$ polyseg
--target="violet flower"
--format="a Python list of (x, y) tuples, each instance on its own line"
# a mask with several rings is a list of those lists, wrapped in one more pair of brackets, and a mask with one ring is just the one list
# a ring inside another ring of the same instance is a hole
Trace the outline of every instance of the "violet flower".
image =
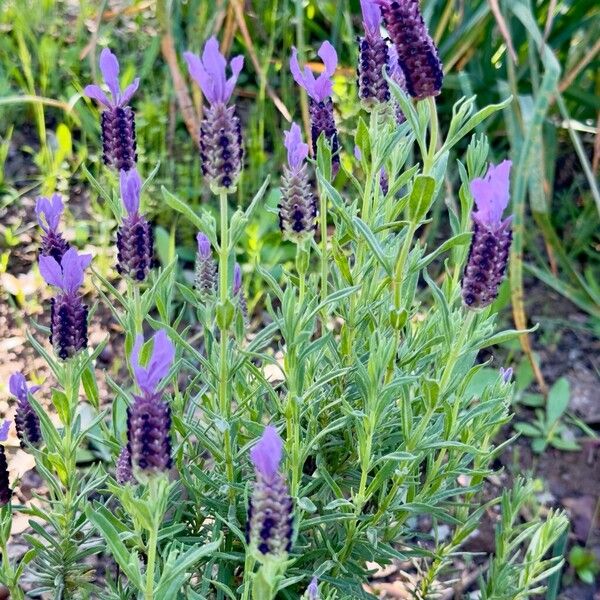
[(282, 198), (278, 205), (279, 213), (279, 225), (284, 238), (298, 243), (314, 234), (316, 227), (317, 206), (316, 201), (311, 189), (308, 171), (305, 160), (308, 155), (308, 145), (303, 142), (300, 125), (292, 123), (290, 130), (284, 132), (284, 144), (287, 149), (288, 165), (284, 166), (281, 187)]
[(209, 104), (200, 127), (200, 154), (202, 162), (202, 172), (214, 193), (224, 192), (233, 192), (242, 169), (243, 151), (241, 129), (235, 106), (227, 106), (244, 63), (243, 56), (236, 56), (230, 61), (231, 75), (228, 79), (226, 73), (227, 61), (220, 52), (217, 40), (214, 36), (207, 41), (201, 58), (190, 52), (184, 53), (190, 75), (201, 89)]
[(25, 449), (27, 442), (35, 446), (40, 442), (42, 438), (39, 419), (32, 407), (29, 401), (29, 394), (35, 393), (41, 386), (28, 386), (25, 378), (21, 373), (17, 372), (12, 374), (9, 379), (9, 388), (10, 392), (18, 401), (15, 417), (15, 423), (17, 435), (20, 441), (21, 447)]
[(486, 177), (474, 179), (471, 183), (471, 192), (478, 210), (472, 212), (473, 228), (473, 235), (462, 283), (462, 294), (465, 305), (470, 308), (481, 309), (492, 303), (497, 296), (499, 286), (505, 276), (512, 236), (510, 227), (512, 216), (502, 220), (502, 215), (509, 202), (509, 192), (511, 161), (506, 160), (496, 166), (490, 165)]
[(170, 429), (171, 423), (171, 413), (169, 405), (162, 399), (162, 392), (158, 389), (161, 381), (168, 373), (175, 357), (175, 348), (165, 332), (161, 330), (154, 335), (152, 353), (146, 366), (142, 366), (139, 361), (141, 349), (144, 342), (142, 334), (137, 336), (130, 357), (130, 362), (137, 384), (141, 391), (139, 396), (134, 396), (134, 400), (127, 411), (127, 433), (128, 441), (127, 448), (134, 473), (139, 478), (168, 471), (172, 466)]
[(313, 152), (316, 156), (318, 139), (322, 132), (331, 145), (334, 176), (339, 169), (339, 147), (338, 136), (333, 113), (333, 103), (331, 98), (332, 90), (332, 78), (337, 66), (337, 54), (330, 42), (324, 41), (318, 52), (318, 56), (322, 59), (325, 69), (316, 79), (307, 65), (301, 72), (297, 56), (297, 49), (293, 46), (290, 61), (290, 70), (297, 84), (301, 86), (307, 93), (309, 97), (309, 106), (311, 122), (311, 133)]
[[(8, 467), (5, 452), (4, 445), (0, 443), (0, 507), (7, 505), (10, 501), (12, 496), (12, 490), (10, 487), (9, 482)], [(10, 427), (10, 421), (7, 420), (0, 424), (0, 442), (5, 442), (8, 436), (8, 432)]]
[(42, 245), (40, 251), (40, 256), (53, 256), (59, 263), (64, 253), (70, 248), (69, 244), (58, 230), (60, 220), (64, 207), (60, 194), (54, 194), (51, 198), (43, 197), (38, 197), (36, 201), (35, 211), (38, 222), (43, 231), (42, 240)]
[(140, 215), (139, 210), (142, 181), (135, 167), (130, 170), (120, 172), (120, 191), (122, 201), (127, 213), (122, 222), (117, 232), (117, 271), (122, 275), (127, 276), (139, 282), (145, 280), (154, 262), (154, 244), (152, 227), (144, 216)]
[(502, 381), (506, 384), (510, 383), (511, 380), (513, 375), (513, 368), (509, 366), (506, 370), (502, 367), (501, 366), (499, 370)]
[(441, 90), (443, 79), (443, 72), (437, 49), (428, 31), (419, 8), (419, 0), (375, 0), (380, 7), (390, 37), (398, 52), (398, 62), (405, 76), (408, 93), (414, 98), (418, 100), (438, 95)]
[(267, 426), (258, 442), (249, 452), (255, 471), (256, 480), (248, 511), (247, 532), (247, 541), (259, 559), (264, 556), (285, 559), (291, 548), (293, 521), (292, 503), (287, 486), (279, 468), (282, 457), (283, 442), (274, 427)]
[(201, 300), (206, 303), (215, 298), (217, 283), (217, 268), (216, 263), (212, 255), (212, 250), (210, 240), (200, 231), (197, 235), (197, 251), (194, 284)]
[(59, 292), (51, 301), (50, 342), (59, 358), (66, 360), (87, 346), (87, 323), (88, 309), (83, 303), (78, 291), (83, 282), (85, 268), (90, 264), (92, 256), (88, 254), (79, 255), (75, 248), (70, 248), (62, 258), (60, 264), (51, 256), (42, 256), (39, 260), (39, 266), (40, 272), (47, 283), (57, 288)]
[(87, 96), (101, 103), (106, 108), (102, 114), (101, 121), (103, 148), (103, 159), (106, 165), (114, 168), (119, 171), (123, 170), (127, 171), (134, 167), (137, 160), (136, 147), (135, 118), (133, 110), (127, 105), (139, 86), (139, 77), (135, 79), (122, 93), (119, 82), (119, 63), (116, 57), (107, 47), (100, 54), (99, 64), (104, 81), (110, 92), (110, 99), (98, 85), (87, 85), (84, 92)]
[(381, 20), (381, 12), (379, 6), (372, 0), (361, 0), (361, 7), (365, 32), (363, 37), (358, 38), (359, 56), (357, 70), (359, 97), (368, 107), (375, 103), (386, 103), (390, 97), (388, 86), (383, 74), (383, 70), (388, 64), (388, 47), (380, 32)]

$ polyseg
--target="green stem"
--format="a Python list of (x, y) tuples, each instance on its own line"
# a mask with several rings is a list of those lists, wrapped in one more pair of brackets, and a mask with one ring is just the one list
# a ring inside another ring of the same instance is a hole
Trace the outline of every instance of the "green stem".
[(427, 98), (430, 111), (430, 131), (428, 151), (424, 160), (423, 175), (429, 175), (433, 167), (437, 145), (439, 126), (435, 100), (433, 96)]
[(402, 303), (402, 285), (405, 273), (405, 266), (412, 243), (418, 224), (411, 222), (401, 248), (396, 265), (392, 285), (394, 296), (394, 306), (396, 310), (400, 310)]
[(144, 600), (153, 600), (154, 594), (154, 574), (156, 557), (158, 533), (158, 525), (155, 523), (152, 529), (149, 533), (147, 560), (146, 577), (146, 583), (145, 587)]
[[(321, 191), (320, 198), (320, 217), (321, 239), (321, 302), (324, 302), (327, 296), (328, 288), (327, 284), (328, 278), (328, 258), (327, 245), (328, 241), (327, 230), (327, 195)], [(325, 323), (323, 323), (323, 328), (325, 328)]]

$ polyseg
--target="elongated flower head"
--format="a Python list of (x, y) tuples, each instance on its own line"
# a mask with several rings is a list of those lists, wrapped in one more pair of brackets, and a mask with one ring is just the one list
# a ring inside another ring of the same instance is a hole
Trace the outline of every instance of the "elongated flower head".
[(419, 8), (419, 0), (375, 0), (381, 8), (382, 14), (390, 37), (397, 50), (399, 64), (405, 76), (408, 93), (415, 99), (423, 99), (430, 96), (435, 96), (440, 93), (443, 80), (443, 72), (437, 49), (428, 31)]
[(211, 244), (209, 238), (200, 232), (197, 235), (197, 250), (194, 284), (201, 300), (206, 303), (215, 298), (217, 283), (217, 266), (212, 254)]
[(154, 335), (152, 351), (146, 367), (140, 364), (140, 353), (143, 343), (143, 336), (138, 335), (131, 353), (130, 362), (138, 385), (142, 393), (135, 397), (127, 412), (127, 430), (128, 442), (127, 446), (134, 475), (139, 479), (166, 471), (172, 467), (170, 427), (171, 423), (171, 414), (169, 405), (163, 401), (161, 393), (158, 389), (160, 381), (168, 374), (175, 355), (175, 348), (164, 331), (161, 330)]
[(283, 168), (283, 175), (281, 183), (281, 201), (278, 206), (279, 212), (279, 224), (284, 238), (297, 243), (313, 235), (316, 228), (317, 205), (310, 184), (308, 170), (305, 160), (308, 154), (308, 145), (303, 143), (301, 129), (296, 123), (292, 123), (290, 130), (285, 132), (284, 144), (287, 149), (288, 166)]
[(25, 448), (27, 442), (33, 445), (37, 445), (42, 438), (39, 420), (29, 401), (29, 394), (33, 394), (38, 390), (40, 386), (28, 386), (25, 377), (20, 373), (13, 373), (9, 379), (9, 389), (11, 394), (18, 400), (17, 409), (15, 415), (15, 423), (17, 435), (21, 443), (21, 447)]
[(121, 198), (127, 213), (117, 232), (117, 269), (120, 274), (131, 278), (139, 282), (145, 280), (154, 262), (154, 241), (152, 227), (145, 217), (139, 213), (141, 187), (142, 181), (135, 167), (130, 170), (120, 172), (120, 186)]
[(105, 106), (101, 119), (103, 151), (103, 160), (106, 165), (114, 168), (118, 171), (123, 170), (127, 171), (134, 167), (137, 160), (136, 145), (135, 118), (133, 111), (128, 104), (139, 85), (139, 77), (122, 91), (119, 82), (119, 63), (116, 56), (106, 47), (101, 53), (99, 62), (104, 81), (110, 92), (110, 99), (98, 85), (87, 85), (84, 91), (87, 96), (98, 101)]
[[(10, 501), (12, 496), (12, 490), (9, 484), (8, 467), (4, 449), (4, 445), (0, 443), (0, 507), (7, 505)], [(8, 436), (8, 432), (10, 425), (10, 421), (7, 420), (0, 424), (0, 442), (5, 442)]]
[(123, 485), (134, 482), (135, 480), (132, 469), (131, 457), (128, 446), (126, 444), (121, 450), (116, 463), (116, 479), (118, 484)]
[(368, 109), (373, 103), (386, 103), (389, 99), (390, 95), (387, 83), (383, 75), (383, 70), (388, 64), (388, 49), (387, 42), (380, 35), (381, 13), (379, 6), (371, 0), (361, 0), (361, 6), (365, 31), (365, 36), (358, 38), (359, 54), (357, 69), (359, 96)]
[(259, 559), (266, 556), (285, 559), (290, 549), (293, 523), (292, 502), (284, 479), (279, 470), (282, 454), (283, 443), (277, 431), (272, 427), (268, 425), (259, 441), (250, 451), (250, 455), (255, 471), (256, 480), (250, 504), (247, 525), (247, 532), (248, 542)]
[(510, 226), (512, 216), (502, 220), (502, 215), (509, 202), (509, 189), (511, 162), (506, 160), (496, 167), (491, 164), (485, 177), (473, 180), (470, 188), (478, 210), (472, 212), (473, 226), (473, 236), (463, 277), (462, 288), (463, 301), (467, 307), (475, 309), (483, 308), (492, 303), (497, 296), (499, 286), (503, 279), (506, 270), (512, 237)]
[(64, 254), (69, 248), (69, 244), (58, 230), (59, 225), (64, 206), (60, 194), (54, 194), (51, 198), (43, 197), (38, 197), (36, 201), (35, 213), (39, 224), (43, 231), (42, 240), (40, 251), (40, 256), (51, 256), (59, 262)]
[(236, 83), (244, 64), (244, 58), (240, 55), (233, 58), (230, 62), (231, 76), (227, 78), (226, 71), (227, 61), (220, 51), (217, 39), (213, 36), (207, 41), (201, 58), (190, 52), (185, 52), (184, 57), (187, 63), (190, 75), (198, 85), (210, 104), (227, 104), (231, 97)]

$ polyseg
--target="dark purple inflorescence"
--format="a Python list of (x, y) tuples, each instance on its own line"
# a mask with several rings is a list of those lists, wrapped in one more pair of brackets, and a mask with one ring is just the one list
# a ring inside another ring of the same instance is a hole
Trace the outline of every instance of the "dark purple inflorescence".
[(374, 103), (386, 103), (390, 97), (388, 86), (383, 74), (383, 69), (388, 66), (389, 59), (387, 42), (380, 34), (381, 14), (380, 7), (371, 0), (361, 0), (361, 5), (365, 35), (358, 38), (359, 54), (357, 69), (358, 87), (360, 99), (368, 106)]
[(184, 53), (190, 75), (196, 81), (210, 105), (205, 111), (200, 130), (200, 151), (203, 175), (215, 193), (222, 191), (233, 192), (242, 169), (243, 159), (243, 146), (240, 122), (234, 106), (226, 106), (233, 92), (235, 84), (243, 66), (243, 56), (237, 56), (230, 61), (231, 77), (227, 80), (226, 75), (227, 60), (220, 52), (216, 37), (212, 37), (206, 42), (202, 58), (190, 52)]
[(497, 296), (499, 286), (504, 277), (507, 265), (512, 237), (511, 226), (512, 216), (502, 220), (502, 215), (509, 201), (509, 186), (511, 162), (506, 160), (496, 166), (490, 165), (486, 177), (472, 180), (471, 189), (477, 208), (472, 214), (473, 224), (473, 235), (462, 283), (462, 295), (465, 306), (472, 309), (481, 309), (492, 303)]
[(154, 248), (152, 227), (145, 217), (139, 213), (141, 185), (141, 180), (135, 168), (128, 171), (120, 171), (120, 185), (121, 197), (127, 213), (122, 222), (117, 232), (117, 269), (120, 274), (131, 278), (140, 282), (145, 280), (154, 262)]
[(25, 377), (20, 373), (13, 373), (9, 379), (9, 386), (10, 392), (18, 401), (15, 417), (15, 423), (17, 435), (21, 443), (21, 447), (26, 448), (26, 442), (36, 446), (42, 439), (39, 420), (29, 401), (29, 394), (32, 394), (39, 389), (39, 386), (34, 386), (28, 387)]
[(332, 153), (332, 164), (334, 177), (339, 169), (340, 161), (338, 136), (334, 118), (333, 103), (331, 98), (332, 90), (332, 77), (337, 66), (337, 54), (330, 42), (326, 41), (321, 45), (317, 55), (322, 59), (325, 69), (317, 79), (306, 65), (301, 72), (298, 61), (296, 48), (292, 48), (292, 55), (290, 59), (290, 69), (295, 80), (301, 87), (305, 89), (309, 97), (309, 107), (311, 123), (311, 133), (313, 152), (316, 157), (317, 150), (317, 142), (322, 132), (330, 144)]
[(91, 261), (91, 255), (79, 255), (75, 249), (71, 248), (64, 255), (60, 263), (50, 256), (41, 256), (39, 260), (40, 271), (47, 283), (58, 288), (60, 292), (51, 301), (50, 341), (57, 355), (64, 360), (68, 359), (87, 346), (87, 322), (88, 310), (77, 291), (83, 282), (84, 271)]
[(215, 298), (217, 279), (217, 266), (212, 254), (211, 244), (208, 238), (200, 231), (197, 235), (197, 252), (194, 284), (203, 303)]
[(308, 154), (308, 145), (302, 142), (301, 128), (296, 123), (292, 123), (290, 130), (285, 132), (284, 143), (287, 149), (288, 165), (284, 167), (281, 188), (282, 197), (278, 206), (279, 210), (279, 225), (285, 239), (288, 239), (297, 243), (313, 235), (316, 228), (317, 204), (310, 185), (307, 165), (305, 160)]
[[(0, 443), (0, 507), (7, 505), (10, 501), (12, 496), (12, 490), (10, 487), (9, 482), (8, 467), (5, 452), (4, 445)], [(10, 421), (7, 420), (0, 424), (0, 442), (6, 441), (10, 425)]]
[(52, 256), (58, 263), (69, 248), (69, 244), (58, 230), (58, 228), (63, 210), (63, 204), (60, 194), (54, 194), (51, 198), (43, 197), (37, 197), (35, 210), (38, 222), (43, 231), (42, 240), (40, 251), (40, 256)]
[(247, 532), (247, 541), (259, 556), (269, 556), (279, 558), (284, 558), (290, 550), (293, 530), (293, 506), (285, 480), (279, 470), (279, 466), (282, 456), (282, 441), (274, 427), (267, 426), (259, 442), (251, 449), (251, 457), (255, 470), (256, 480), (248, 511)]
[(127, 431), (128, 441), (127, 448), (135, 477), (154, 475), (167, 471), (172, 467), (171, 446), (171, 414), (169, 405), (162, 399), (163, 395), (158, 389), (160, 380), (168, 374), (175, 352), (174, 347), (165, 332), (161, 330), (154, 335), (152, 354), (147, 366), (143, 367), (138, 363), (143, 342), (143, 337), (138, 335), (131, 353), (130, 360), (141, 394), (134, 399), (127, 412)]
[(140, 81), (136, 78), (122, 93), (118, 78), (120, 69), (117, 57), (106, 47), (101, 53), (99, 63), (104, 80), (111, 93), (110, 100), (98, 85), (89, 85), (84, 89), (87, 96), (96, 100), (105, 106), (101, 119), (103, 151), (103, 159), (106, 165), (112, 167), (118, 171), (127, 171), (133, 168), (137, 160), (136, 147), (135, 119), (133, 111), (127, 104), (137, 89)]
[(123, 485), (134, 482), (135, 480), (133, 475), (131, 459), (130, 453), (127, 444), (121, 450), (118, 457), (116, 465), (116, 479), (118, 484)]
[(408, 93), (415, 99), (422, 99), (440, 94), (443, 80), (443, 69), (438, 55), (438, 51), (428, 31), (419, 8), (419, 0), (376, 0), (380, 7), (390, 37), (397, 50), (399, 64), (404, 74)]

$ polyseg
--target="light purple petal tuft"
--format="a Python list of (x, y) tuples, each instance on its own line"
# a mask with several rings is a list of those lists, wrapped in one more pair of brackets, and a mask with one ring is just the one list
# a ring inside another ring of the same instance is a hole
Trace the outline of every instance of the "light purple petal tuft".
[(42, 276), (48, 284), (62, 289), (63, 281), (63, 276), (61, 267), (57, 261), (51, 256), (40, 256), (39, 261), (39, 269)]
[(152, 353), (146, 367), (141, 366), (139, 360), (140, 351), (145, 339), (141, 334), (136, 337), (135, 343), (130, 356), (130, 360), (138, 385), (142, 391), (151, 394), (155, 392), (161, 379), (167, 375), (172, 364), (175, 354), (175, 348), (164, 330), (160, 330), (153, 336), (153, 344)]
[(206, 260), (211, 256), (211, 245), (210, 241), (207, 236), (200, 232), (199, 232), (196, 237), (197, 240), (198, 252), (202, 258)]
[(332, 86), (331, 77), (334, 73), (337, 66), (337, 55), (335, 50), (329, 42), (325, 41), (321, 46), (317, 54), (323, 61), (325, 68), (324, 72), (315, 79), (314, 75), (310, 69), (305, 66), (303, 73), (298, 63), (297, 54), (297, 49), (293, 47), (290, 59), (290, 70), (296, 82), (305, 89), (308, 95), (317, 102), (324, 101), (327, 97), (331, 96), (332, 90)]
[(99, 65), (105, 82), (111, 92), (113, 101), (115, 104), (119, 104), (120, 94), (119, 75), (120, 67), (116, 56), (111, 52), (109, 48), (104, 48), (100, 54)]
[(501, 221), (502, 215), (509, 202), (510, 171), (512, 164), (511, 160), (506, 160), (496, 166), (490, 164), (488, 171), (484, 177), (475, 179), (471, 182), (470, 189), (475, 201), (477, 207), (477, 211), (473, 213), (473, 218), (485, 225), (497, 227), (501, 225)]
[(284, 132), (284, 144), (287, 150), (288, 163), (291, 169), (298, 170), (308, 155), (309, 145), (302, 142), (302, 134), (300, 126), (296, 123), (292, 123), (290, 130)]
[(312, 579), (306, 591), (306, 593), (308, 600), (319, 600), (318, 580), (316, 576), (312, 578)]
[(11, 375), (9, 379), (9, 388), (11, 395), (12, 395), (22, 401), (27, 400), (27, 385), (25, 377), (20, 372), (16, 372)]
[(376, 3), (371, 0), (360, 0), (364, 27), (367, 34), (373, 37), (380, 37), (380, 30), (381, 20), (382, 20), (380, 7)]
[(6, 441), (8, 437), (8, 433), (10, 428), (11, 422), (10, 420), (5, 420), (4, 423), (0, 422), (0, 442)]
[(84, 94), (88, 97), (97, 101), (109, 108), (112, 106), (110, 101), (102, 89), (98, 85), (92, 84), (84, 87)]
[(283, 443), (278, 433), (275, 428), (267, 425), (260, 439), (253, 447), (250, 451), (251, 460), (258, 474), (266, 478), (273, 478), (278, 472), (282, 456)]
[(55, 194), (49, 199), (46, 197), (38, 197), (36, 202), (35, 211), (39, 225), (47, 233), (50, 231), (56, 232), (58, 227), (63, 210), (63, 203), (60, 194)]
[(140, 204), (140, 196), (142, 184), (141, 179), (135, 167), (128, 171), (120, 170), (120, 187), (121, 199), (129, 215), (134, 214), (138, 212)]
[(74, 248), (70, 248), (63, 256), (61, 261), (62, 275), (62, 290), (67, 293), (72, 293), (76, 292), (83, 282), (84, 276), (84, 271), (90, 263), (92, 258), (91, 254), (85, 254), (79, 255)]
[(513, 371), (512, 367), (505, 369), (501, 366), (499, 370), (500, 371), (500, 375), (504, 383), (509, 383), (512, 377), (513, 373)]

